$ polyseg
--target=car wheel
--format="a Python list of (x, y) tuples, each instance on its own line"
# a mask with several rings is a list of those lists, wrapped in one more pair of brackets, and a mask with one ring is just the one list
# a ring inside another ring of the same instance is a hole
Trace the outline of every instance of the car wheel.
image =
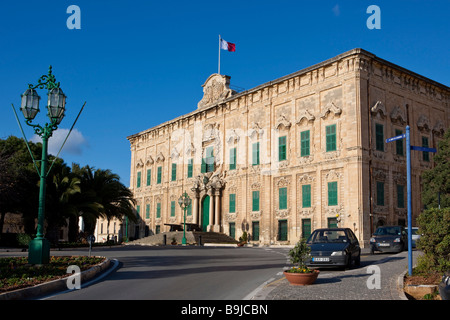
[(361, 252), (359, 252), (358, 256), (355, 260), (355, 266), (359, 267), (361, 263), (360, 264), (361, 260)]

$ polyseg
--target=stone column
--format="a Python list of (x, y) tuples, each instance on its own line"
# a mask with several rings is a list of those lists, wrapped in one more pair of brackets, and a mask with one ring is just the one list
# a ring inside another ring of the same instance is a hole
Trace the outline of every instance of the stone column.
[(193, 222), (194, 224), (198, 224), (198, 216), (199, 212), (198, 208), (199, 204), (199, 196), (196, 192), (193, 201)]
[(215, 199), (215, 214), (214, 227), (214, 231), (216, 232), (220, 232), (220, 190), (216, 190), (214, 194)]
[(210, 189), (208, 193), (209, 197), (210, 195), (209, 212), (209, 224), (208, 229), (209, 231), (213, 231), (213, 227), (214, 209), (214, 201), (213, 196), (214, 194), (212, 189)]

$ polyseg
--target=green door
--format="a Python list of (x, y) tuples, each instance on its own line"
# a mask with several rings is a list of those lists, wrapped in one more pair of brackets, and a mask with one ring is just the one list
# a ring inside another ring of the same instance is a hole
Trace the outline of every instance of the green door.
[(210, 202), (210, 198), (208, 195), (204, 198), (202, 206), (202, 230), (206, 232), (207, 231), (207, 227), (209, 224), (209, 212)]

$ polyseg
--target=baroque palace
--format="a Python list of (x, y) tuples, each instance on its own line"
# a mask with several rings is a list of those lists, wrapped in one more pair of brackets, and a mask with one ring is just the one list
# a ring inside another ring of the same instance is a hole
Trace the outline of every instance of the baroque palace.
[[(404, 133), (407, 125), (411, 127), (411, 145), (435, 148), (450, 124), (450, 88), (378, 57), (362, 49), (354, 49), (323, 62), (240, 93), (230, 89), (230, 76), (212, 74), (202, 86), (204, 94), (195, 111), (128, 137), (131, 147), (131, 188), (137, 201), (136, 212), (140, 221), (136, 224), (127, 224), (129, 238), (137, 238), (168, 231), (171, 225), (183, 225), (184, 213), (177, 200), (186, 191), (193, 202), (186, 212), (186, 223), (193, 224), (206, 231), (222, 232), (237, 239), (246, 231), (251, 242), (261, 244), (292, 244), (309, 235), (314, 229), (335, 226), (352, 228), (363, 246), (367, 246), (371, 234), (378, 225), (406, 225), (407, 218), (406, 187), (406, 152), (404, 139), (386, 143), (386, 139)], [(421, 203), (421, 172), (433, 167), (433, 153), (412, 151), (412, 223), (424, 208)]]

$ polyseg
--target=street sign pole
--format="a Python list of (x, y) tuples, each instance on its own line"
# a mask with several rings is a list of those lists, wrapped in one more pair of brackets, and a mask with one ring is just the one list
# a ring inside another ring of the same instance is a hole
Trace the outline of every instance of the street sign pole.
[(412, 209), (411, 190), (411, 155), (410, 132), (410, 127), (406, 125), (406, 151), (407, 173), (407, 203), (408, 237), (408, 270), (409, 276), (412, 276), (412, 217), (411, 213)]

